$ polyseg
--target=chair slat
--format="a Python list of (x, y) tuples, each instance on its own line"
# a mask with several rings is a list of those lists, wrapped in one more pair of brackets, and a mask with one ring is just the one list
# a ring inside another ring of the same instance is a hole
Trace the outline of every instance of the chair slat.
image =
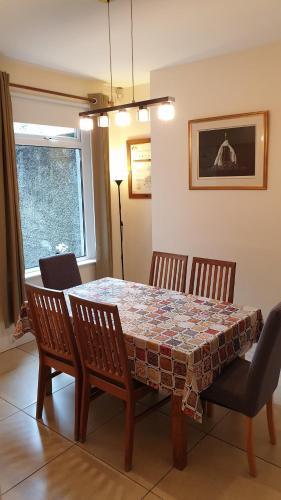
[(206, 296), (208, 297), (210, 296), (211, 282), (213, 269), (211, 265), (210, 267), (208, 264), (208, 276), (206, 292)]
[[(87, 301), (74, 296), (70, 296), (74, 325), (77, 341), (80, 346), (80, 351), (82, 354), (82, 362), (86, 368), (97, 376), (102, 375), (107, 379), (119, 382), (127, 387), (131, 384), (131, 380), (125, 344), (117, 306)], [(88, 335), (85, 335), (85, 330), (83, 326), (86, 322)], [(81, 314), (81, 310), (84, 310), (82, 321)], [(93, 352), (93, 357), (89, 354)]]
[(197, 276), (196, 291), (196, 295), (199, 295), (200, 293), (201, 276), (201, 269), (202, 265), (199, 261), (197, 268)]
[(189, 289), (189, 293), (228, 302), (233, 302), (234, 290), (235, 283), (236, 263), (234, 262), (217, 260), (195, 257), (193, 258)]
[(32, 318), (35, 324), (36, 339), (38, 344), (39, 349), (46, 350), (49, 354), (52, 353), (61, 359), (67, 361), (72, 360), (76, 363), (79, 358), (72, 328), (63, 292), (55, 291), (36, 286), (26, 285), (27, 296)]
[(215, 299), (216, 295), (217, 282), (218, 266), (216, 265), (213, 266), (214, 270), (213, 279), (213, 284), (212, 289), (211, 298)]
[(185, 291), (186, 282), (187, 264), (188, 258), (187, 256), (154, 251), (152, 257), (149, 284), (152, 286), (156, 286), (172, 290), (183, 292)]
[(207, 295), (205, 293), (206, 279), (207, 267), (207, 263), (204, 263), (203, 266), (203, 271), (201, 287), (201, 295), (203, 296)]
[(229, 268), (225, 268), (224, 287), (223, 285), (223, 301), (226, 301), (227, 295), (228, 283), (229, 281), (228, 276), (229, 272)]

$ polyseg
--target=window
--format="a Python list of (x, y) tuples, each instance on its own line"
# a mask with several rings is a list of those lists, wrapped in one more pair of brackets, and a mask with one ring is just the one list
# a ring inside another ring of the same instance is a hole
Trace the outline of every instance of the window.
[(66, 251), (74, 252), (77, 258), (94, 258), (94, 238), (87, 238), (87, 234), (94, 235), (93, 201), (92, 192), (90, 135), (82, 135), (78, 129), (73, 128), (15, 122), (14, 127), (16, 142), (16, 155), (19, 191), (21, 220), (23, 239), (25, 265), (26, 271), (38, 267), (38, 259)]

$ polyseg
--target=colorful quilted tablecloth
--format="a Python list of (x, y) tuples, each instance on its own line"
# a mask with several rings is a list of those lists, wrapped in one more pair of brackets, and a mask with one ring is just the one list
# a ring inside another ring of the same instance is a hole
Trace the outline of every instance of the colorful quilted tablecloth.
[(219, 374), (226, 364), (243, 352), (247, 351), (258, 339), (262, 326), (262, 318), (261, 311), (252, 307), (239, 306), (135, 283), (109, 278), (104, 278), (65, 291), (66, 298), (71, 294), (90, 300), (117, 304), (126, 341), (127, 349), (132, 375), (139, 380), (155, 388), (182, 396), (182, 408), (184, 413), (199, 421), (202, 421), (202, 408), (200, 398), (200, 392), (208, 387)]
[(254, 308), (229, 304), (126, 281), (104, 278), (66, 291), (66, 296), (70, 293), (89, 300), (106, 302), (118, 305), (123, 331), (126, 337), (127, 350), (133, 376), (145, 383), (161, 390), (173, 392), (183, 396), (183, 411), (198, 421), (202, 421), (202, 408), (199, 393), (210, 385), (226, 364), (243, 352), (247, 351), (258, 339), (262, 325), (261, 311)]

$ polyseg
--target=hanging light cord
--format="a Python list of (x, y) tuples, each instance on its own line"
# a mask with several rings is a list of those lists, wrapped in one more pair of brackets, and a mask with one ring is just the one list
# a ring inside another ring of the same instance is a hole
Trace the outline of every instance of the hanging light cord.
[(134, 49), (133, 30), (133, 0), (130, 1), (131, 10), (130, 15), (131, 13), (131, 57), (132, 75), (132, 102), (135, 102), (135, 92), (134, 73)]
[(110, 1), (112, 0), (107, 0), (107, 4), (108, 10), (107, 8), (108, 20), (108, 31), (109, 49), (109, 53), (110, 71), (110, 83), (111, 101), (111, 105), (113, 105), (113, 88), (112, 84), (113, 80), (112, 75), (112, 57), (111, 38), (111, 33), (110, 14)]

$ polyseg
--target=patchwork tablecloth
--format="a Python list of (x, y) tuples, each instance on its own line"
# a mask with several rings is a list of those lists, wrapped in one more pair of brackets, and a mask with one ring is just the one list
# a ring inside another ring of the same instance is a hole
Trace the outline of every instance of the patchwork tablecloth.
[[(262, 315), (259, 309), (243, 306), (239, 306), (135, 283), (109, 278), (104, 278), (65, 291), (66, 298), (70, 293), (89, 300), (117, 304), (125, 337), (127, 349), (132, 375), (139, 380), (155, 388), (183, 396), (182, 408), (185, 413), (198, 421), (202, 421), (202, 408), (200, 398), (200, 392), (208, 387), (225, 366), (242, 352), (246, 351), (258, 340), (262, 325)], [(19, 322), (17, 336), (21, 334), (21, 327)]]

